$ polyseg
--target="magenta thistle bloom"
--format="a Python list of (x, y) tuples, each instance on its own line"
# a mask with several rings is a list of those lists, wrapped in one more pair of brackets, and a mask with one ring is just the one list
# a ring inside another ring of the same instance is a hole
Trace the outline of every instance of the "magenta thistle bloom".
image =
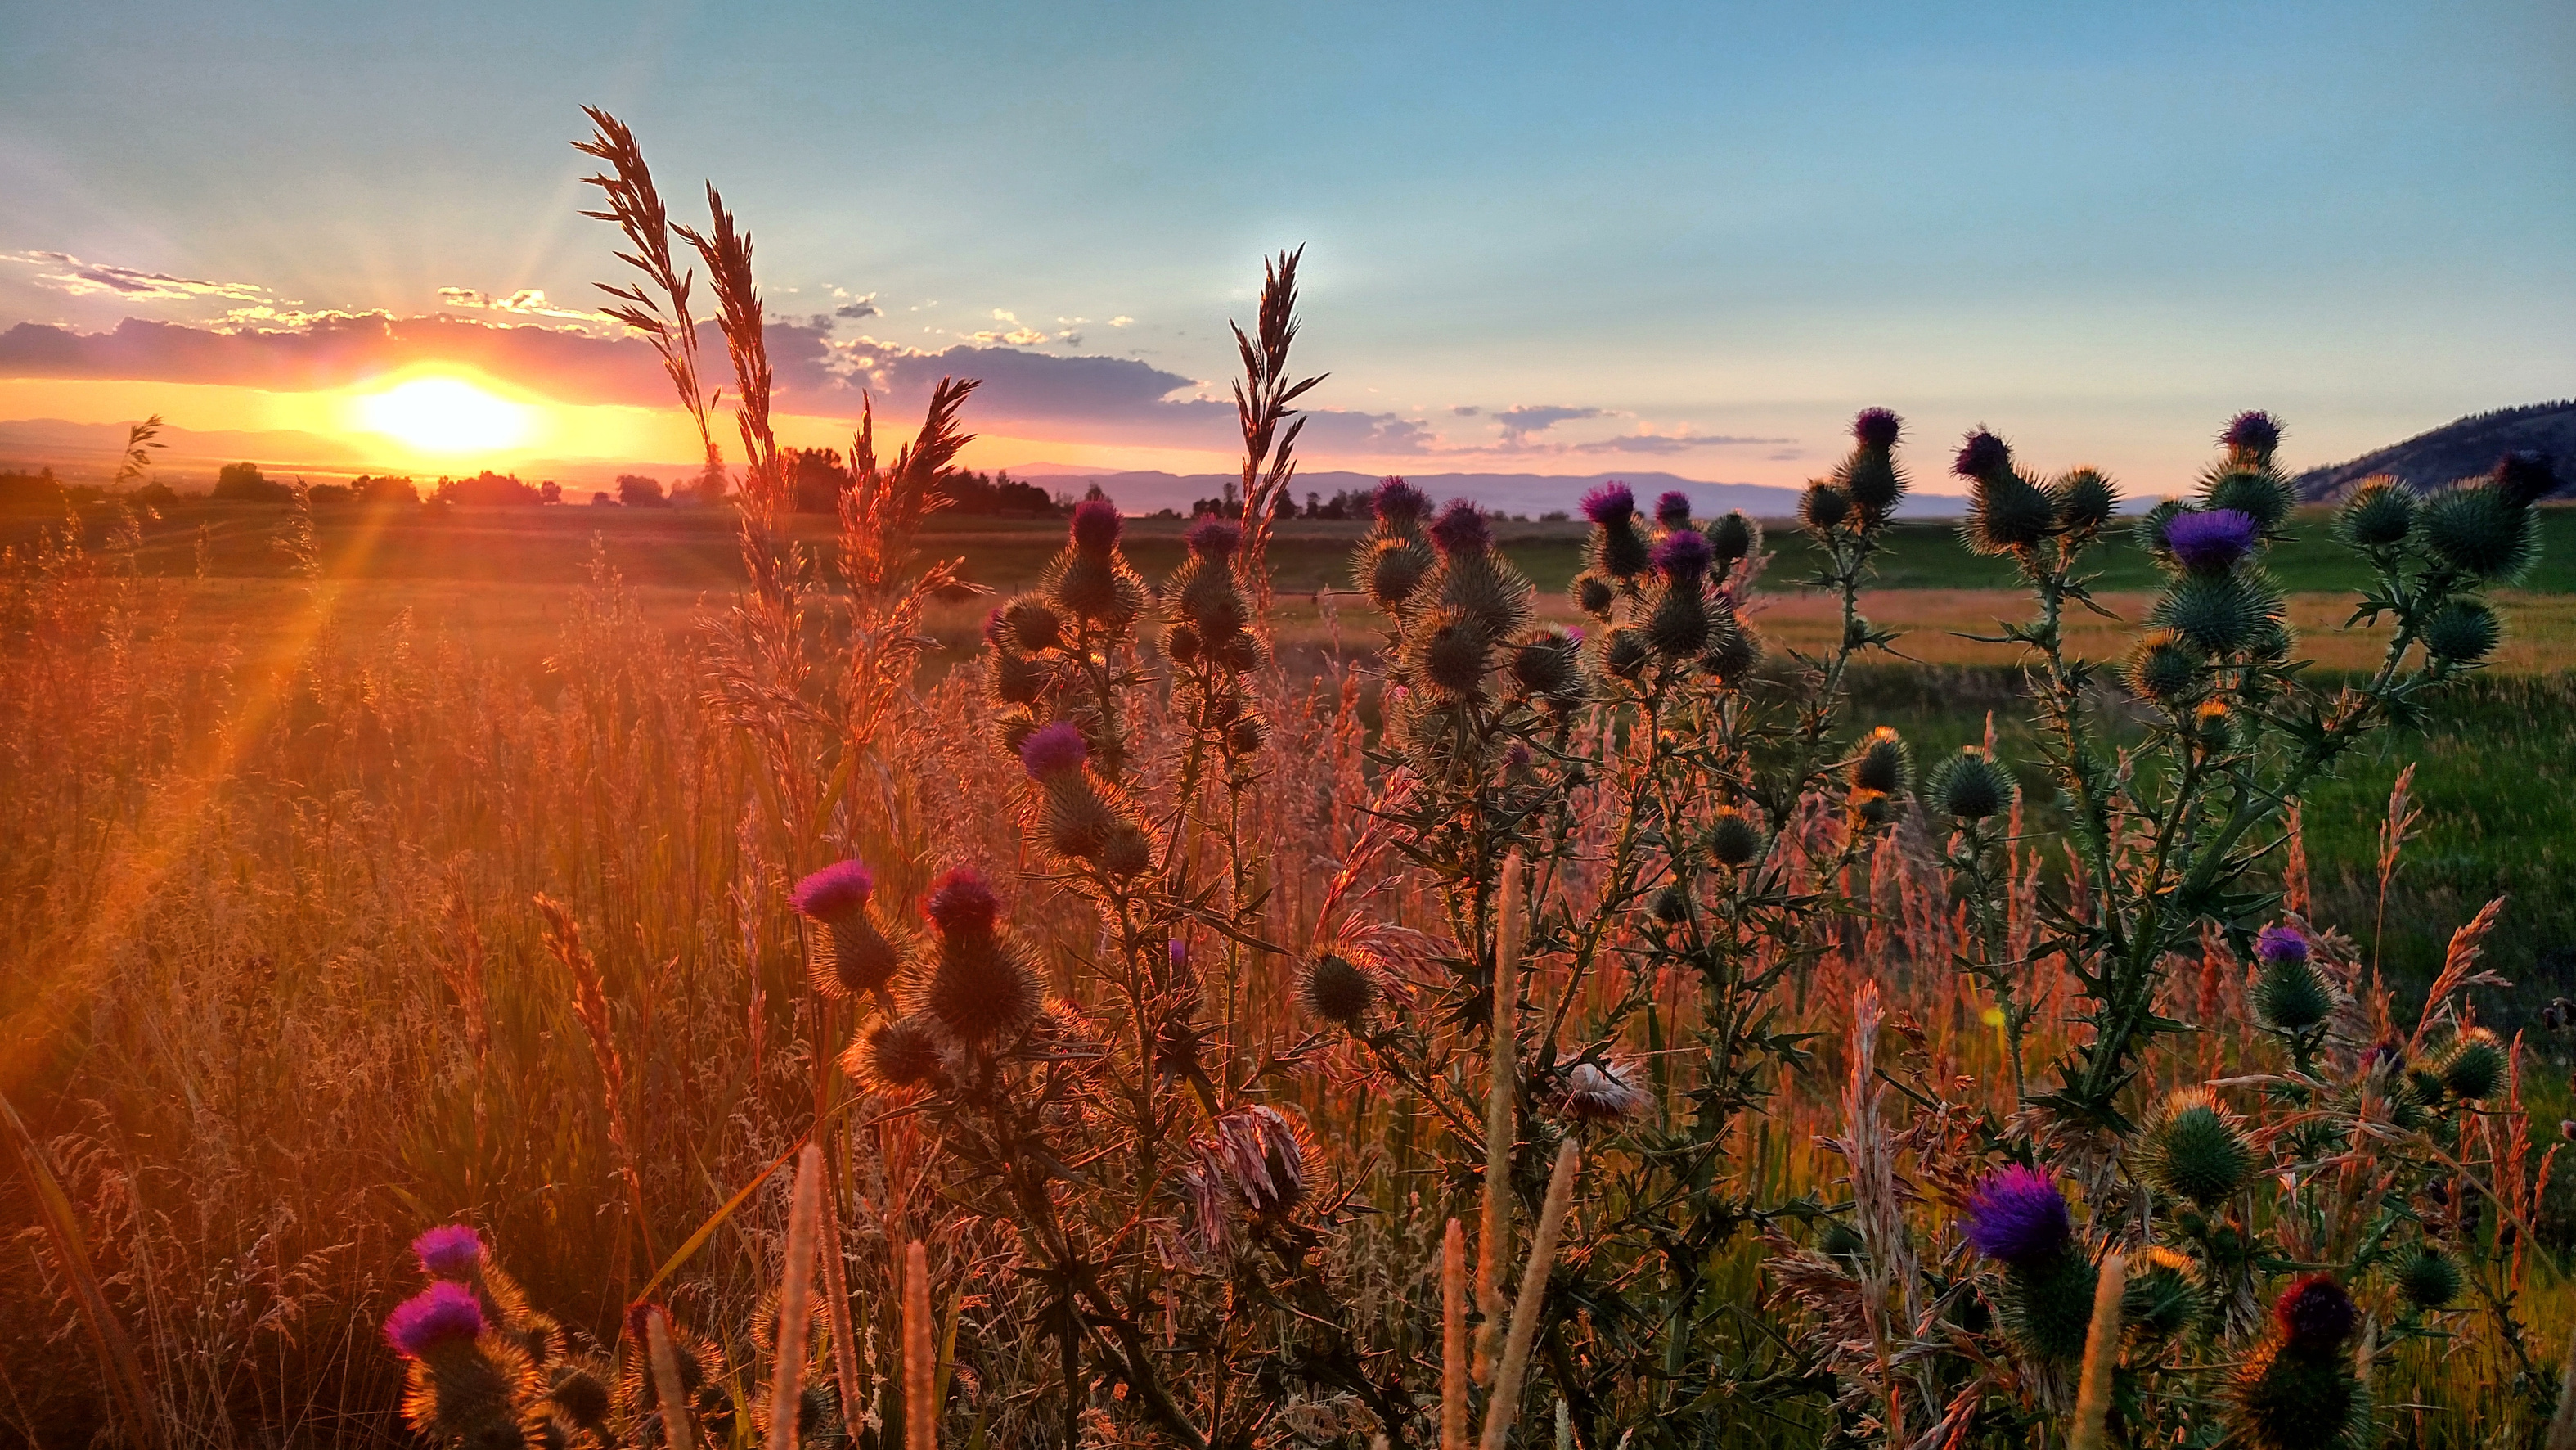
[(2318, 1273), (2296, 1281), (2279, 1297), (2273, 1313), (2291, 1347), (2313, 1351), (2331, 1351), (2344, 1342), (2359, 1325), (2359, 1312), (2347, 1291), (2330, 1274)]
[(1086, 499), (1076, 505), (1071, 521), (1071, 536), (1077, 548), (1090, 553), (1104, 552), (1117, 542), (1123, 525), (1123, 519), (1114, 503), (1106, 499)]
[(2515, 505), (2528, 505), (2557, 491), (2559, 485), (2554, 460), (2546, 451), (2521, 450), (2503, 454), (2492, 474), (2499, 492)]
[(957, 867), (946, 873), (934, 884), (925, 904), (925, 912), (943, 932), (952, 934), (985, 932), (990, 930), (998, 915), (998, 901), (990, 885), (981, 873), (970, 867)]
[(1879, 451), (1888, 451), (1900, 438), (1902, 419), (1891, 410), (1881, 407), (1873, 407), (1864, 410), (1856, 416), (1852, 429), (1854, 437), (1862, 446)]
[(1088, 748), (1078, 728), (1069, 721), (1056, 721), (1033, 731), (1021, 745), (1020, 757), (1031, 779), (1041, 781), (1056, 775), (1080, 770), (1087, 759)]
[(1614, 527), (1635, 517), (1636, 507), (1633, 492), (1625, 483), (1613, 480), (1602, 483), (1585, 494), (1580, 503), (1581, 512), (1591, 522), (1608, 527)]
[(1653, 566), (1673, 582), (1694, 580), (1704, 575), (1712, 560), (1712, 551), (1704, 536), (1695, 530), (1684, 528), (1668, 533), (1654, 548), (1652, 558)]
[(1491, 546), (1491, 530), (1485, 515), (1471, 501), (1462, 498), (1450, 500), (1428, 530), (1434, 543), (1443, 552), (1451, 555), (1479, 553)]
[(470, 1225), (452, 1224), (430, 1229), (416, 1238), (410, 1246), (424, 1272), (434, 1279), (462, 1281), (468, 1279), (480, 1263), (482, 1245), (476, 1232)]
[(803, 878), (792, 891), (790, 901), (792, 908), (810, 919), (826, 922), (843, 919), (865, 908), (873, 889), (873, 874), (863, 863), (854, 859), (833, 863)]
[(1374, 517), (1392, 526), (1408, 525), (1420, 519), (1430, 511), (1431, 505), (1428, 496), (1399, 476), (1388, 476), (1381, 481), (1372, 502)]
[(1658, 523), (1669, 529), (1680, 529), (1688, 527), (1691, 521), (1691, 501), (1685, 491), (1673, 490), (1659, 495), (1655, 508), (1655, 516)]
[(2308, 941), (2294, 929), (2284, 926), (2264, 927), (2257, 935), (2255, 949), (2258, 958), (2268, 964), (2292, 964), (2305, 962), (2311, 953)]
[(1981, 428), (1969, 434), (1956, 454), (1953, 471), (1958, 476), (1976, 479), (1987, 479), (2011, 467), (2010, 447), (1988, 430)]
[(2072, 1239), (2072, 1220), (2067, 1202), (2051, 1178), (2033, 1169), (2016, 1165), (1984, 1177), (1966, 1205), (1968, 1239), (1980, 1253), (2011, 1265), (2029, 1265), (2063, 1251)]
[(1190, 550), (1201, 557), (1216, 559), (1230, 558), (1239, 548), (1242, 533), (1238, 524), (1214, 515), (1202, 517), (1188, 532), (1185, 540)]
[(2164, 527), (2164, 546), (2189, 569), (2199, 573), (2220, 573), (2231, 567), (2251, 549), (2259, 528), (2248, 514), (2232, 509), (2186, 511), (2173, 516)]
[(395, 1308), (385, 1321), (384, 1332), (389, 1345), (408, 1358), (419, 1359), (449, 1343), (474, 1340), (485, 1328), (481, 1303), (473, 1291), (462, 1284), (442, 1279)]
[(2280, 425), (2269, 414), (2261, 411), (2246, 411), (2236, 415), (2221, 435), (2221, 444), (2233, 451), (2268, 455), (2276, 449), (2280, 438)]

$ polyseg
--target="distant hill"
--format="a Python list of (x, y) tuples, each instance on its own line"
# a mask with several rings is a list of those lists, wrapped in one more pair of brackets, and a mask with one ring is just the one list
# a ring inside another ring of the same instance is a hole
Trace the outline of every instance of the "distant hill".
[[(1581, 475), (1481, 473), (1407, 474), (1408, 479), (1436, 501), (1465, 496), (1495, 511), (1531, 516), (1576, 509), (1584, 492), (1611, 478), (1627, 482), (1645, 508), (1664, 491), (1680, 490), (1692, 499), (1694, 513), (1703, 517), (1738, 509), (1757, 517), (1778, 518), (1793, 516), (1801, 491), (1792, 488), (1695, 480), (1660, 472), (1607, 472)], [(1012, 474), (1060, 491), (1096, 484), (1130, 513), (1149, 513), (1166, 507), (1186, 512), (1194, 500), (1219, 496), (1229, 484), (1239, 485), (1238, 474), (1176, 474), (1160, 471), (1103, 472), (1065, 465), (1041, 463), (1010, 468)], [(1380, 476), (1352, 471), (1300, 470), (1292, 489), (1301, 501), (1310, 492), (1329, 498), (1342, 491), (1374, 489)], [(1958, 512), (1958, 498), (1935, 496), (1910, 498), (1899, 512), (1908, 516), (1949, 516)]]
[(2511, 408), (2471, 415), (2342, 464), (2309, 470), (2293, 480), (2302, 497), (2313, 500), (2335, 497), (2354, 482), (2378, 474), (2389, 474), (2421, 492), (2487, 473), (2504, 453), (2517, 450), (2543, 450), (2561, 460), (2561, 477), (2576, 486), (2576, 399)]

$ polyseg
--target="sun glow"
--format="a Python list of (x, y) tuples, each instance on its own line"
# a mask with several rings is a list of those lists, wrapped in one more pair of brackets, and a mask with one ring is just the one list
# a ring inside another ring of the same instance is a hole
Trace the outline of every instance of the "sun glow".
[(460, 378), (432, 375), (403, 382), (385, 391), (357, 399), (358, 415), (366, 429), (387, 435), (422, 453), (468, 453), (510, 448), (527, 436), (532, 426), (531, 408), (507, 400)]

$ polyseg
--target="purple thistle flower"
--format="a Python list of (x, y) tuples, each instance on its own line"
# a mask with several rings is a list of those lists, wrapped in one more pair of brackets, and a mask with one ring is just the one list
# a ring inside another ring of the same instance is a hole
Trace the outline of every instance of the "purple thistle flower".
[(1686, 529), (1691, 521), (1691, 502), (1686, 492), (1673, 490), (1659, 495), (1655, 508), (1655, 516), (1658, 523), (1668, 529)]
[(814, 920), (827, 922), (845, 918), (865, 908), (873, 889), (873, 873), (862, 863), (852, 858), (829, 865), (801, 879), (791, 893), (790, 905), (800, 914)]
[(1442, 552), (1452, 555), (1479, 553), (1491, 547), (1491, 531), (1485, 515), (1471, 501), (1462, 498), (1450, 500), (1428, 530), (1434, 543)]
[(1167, 942), (1167, 959), (1173, 968), (1185, 968), (1189, 960), (1189, 946), (1186, 940), (1175, 940)]
[(2016, 1165), (1984, 1177), (1966, 1205), (1968, 1239), (1980, 1253), (2011, 1265), (2029, 1265), (2064, 1250), (2072, 1238), (2071, 1212), (2063, 1195), (2049, 1177), (2033, 1169)]
[(1881, 407), (1873, 407), (1864, 410), (1856, 416), (1853, 426), (1853, 435), (1862, 446), (1877, 451), (1890, 451), (1901, 435), (1902, 418), (1891, 410)]
[(2259, 529), (2250, 515), (2231, 509), (2185, 511), (2174, 515), (2164, 527), (2164, 546), (2192, 572), (2222, 573), (2249, 552)]
[(1201, 518), (1186, 534), (1186, 543), (1192, 552), (1202, 557), (1216, 559), (1230, 558), (1238, 549), (1241, 539), (1241, 530), (1238, 524), (1210, 514)]
[(1952, 471), (1959, 476), (1974, 479), (1986, 479), (2011, 467), (2010, 447), (1987, 429), (1979, 428), (1968, 435), (1956, 455)]
[(1020, 758), (1031, 780), (1042, 781), (1059, 774), (1079, 771), (1087, 761), (1088, 748), (1078, 728), (1069, 721), (1055, 721), (1032, 732), (1020, 746)]
[(2267, 413), (2260, 411), (2246, 411), (2236, 415), (2221, 435), (2220, 443), (2232, 451), (2268, 455), (2276, 449), (2280, 435), (2279, 423)]
[(417, 1237), (410, 1246), (424, 1272), (434, 1279), (463, 1281), (468, 1279), (480, 1263), (482, 1244), (476, 1231), (470, 1225), (452, 1224), (430, 1229)]
[(485, 1328), (482, 1307), (474, 1292), (462, 1284), (442, 1279), (395, 1308), (385, 1321), (384, 1332), (389, 1345), (407, 1358), (420, 1359), (448, 1343), (473, 1340)]
[(1430, 501), (1424, 493), (1399, 476), (1388, 476), (1381, 481), (1372, 502), (1373, 515), (1379, 520), (1393, 526), (1407, 525), (1420, 519), (1430, 511)]
[(1580, 627), (1570, 626), (1561, 630), (1562, 637), (1574, 648), (1580, 648), (1585, 639), (1585, 631)]
[(796, 914), (823, 922), (833, 922), (868, 907), (868, 891), (876, 891), (876, 874), (853, 860), (837, 860), (796, 884), (796, 890), (788, 894), (788, 907), (796, 907)]
[(934, 885), (925, 903), (925, 912), (944, 933), (977, 933), (990, 930), (998, 914), (998, 901), (990, 885), (981, 873), (970, 867), (958, 867), (944, 874)]
[(2285, 965), (2305, 962), (2310, 954), (2310, 946), (2305, 937), (2292, 928), (2284, 926), (2269, 926), (2258, 932), (2255, 945), (2256, 956), (2266, 964)]
[(2359, 1313), (2347, 1290), (2329, 1274), (2318, 1273), (2294, 1282), (2275, 1304), (2275, 1316), (2292, 1348), (2329, 1352), (2344, 1342), (2358, 1326)]
[(1585, 494), (1580, 503), (1581, 511), (1590, 522), (1607, 527), (1614, 527), (1633, 518), (1636, 510), (1633, 492), (1625, 483), (1613, 480), (1602, 483)]
[(1695, 530), (1680, 528), (1670, 533), (1657, 543), (1652, 554), (1652, 563), (1669, 581), (1680, 582), (1696, 579), (1704, 575), (1712, 560), (1712, 551), (1704, 536)]
[(1114, 502), (1104, 499), (1086, 499), (1076, 505), (1072, 516), (1071, 536), (1077, 548), (1094, 553), (1106, 551), (1117, 542), (1124, 523)]

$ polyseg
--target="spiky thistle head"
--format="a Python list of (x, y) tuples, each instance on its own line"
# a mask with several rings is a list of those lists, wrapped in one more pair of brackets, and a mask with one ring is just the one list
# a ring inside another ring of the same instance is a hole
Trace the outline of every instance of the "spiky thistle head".
[(811, 920), (831, 924), (865, 911), (874, 887), (873, 872), (861, 862), (851, 858), (827, 866), (800, 879), (790, 895), (792, 909)]
[[(1008, 641), (1022, 651), (1032, 653), (1056, 647), (1064, 641), (1062, 618), (1040, 598), (1023, 595), (997, 611), (1001, 627), (1006, 633)], [(997, 646), (1003, 643), (1003, 639), (995, 638)]]
[(2312, 952), (2306, 936), (2289, 925), (2270, 925), (2259, 930), (2256, 937), (2255, 949), (2258, 959), (2266, 964), (2305, 963)]
[(2473, 1027), (2459, 1033), (2439, 1056), (2437, 1068), (2446, 1091), (2466, 1101), (2481, 1101), (2491, 1097), (2504, 1087), (2510, 1066), (2506, 1050), (2494, 1032), (2482, 1027)]
[(2415, 525), (2426, 548), (2441, 562), (2460, 573), (2486, 582), (2509, 583), (2525, 571), (2538, 555), (2538, 516), (2526, 505), (2515, 503), (2493, 482), (2450, 489), (2427, 500), (2416, 511)]
[(2204, 1090), (2185, 1090), (2174, 1094), (2148, 1136), (2145, 1167), (2149, 1180), (2165, 1192), (2208, 1209), (2226, 1200), (2249, 1180), (2255, 1168), (2252, 1148), (2234, 1119)]
[(989, 935), (998, 917), (999, 902), (984, 874), (971, 867), (961, 866), (950, 870), (933, 883), (923, 910), (944, 935)]
[(2334, 990), (2310, 958), (2309, 943), (2293, 930), (2269, 927), (2257, 939), (2258, 972), (2252, 996), (2258, 1019), (2272, 1030), (2290, 1033), (2307, 1032), (2325, 1021), (2334, 1008)]
[(1962, 530), (1964, 540), (1973, 551), (1989, 555), (2009, 553), (2037, 546), (2057, 529), (2056, 506), (2048, 494), (2022, 477), (2013, 466), (2010, 447), (1989, 431), (1980, 429), (1970, 434), (1956, 455), (1953, 471), (1971, 481), (1969, 506)]
[(2194, 647), (2173, 631), (2159, 631), (2141, 639), (2128, 658), (2123, 672), (2130, 689), (2142, 698), (2173, 708), (2184, 704), (2200, 689), (2206, 658), (2205, 652)]
[(1105, 554), (1118, 542), (1123, 526), (1123, 518), (1115, 504), (1104, 498), (1083, 500), (1075, 505), (1070, 526), (1070, 535), (1073, 546), (1082, 553), (1093, 555)]
[(1711, 549), (1715, 567), (1725, 571), (1758, 549), (1760, 542), (1760, 527), (1738, 509), (1714, 520), (1705, 534)]
[(1991, 818), (2008, 810), (2018, 789), (2011, 775), (1984, 749), (1970, 745), (1946, 761), (1931, 785), (1931, 799), (1940, 813), (1961, 820), (1975, 821)]
[(2319, 1273), (2301, 1278), (2288, 1287), (2276, 1301), (2273, 1314), (2286, 1343), (2294, 1349), (2312, 1353), (2331, 1351), (2341, 1346), (2359, 1326), (2360, 1312), (2348, 1292), (2331, 1274)]
[(2215, 574), (2227, 572), (2250, 552), (2260, 532), (2250, 515), (2231, 509), (2183, 510), (2166, 521), (2162, 533), (2162, 545), (2186, 569), (2194, 573)]
[(1383, 609), (1393, 613), (1409, 600), (1435, 563), (1430, 550), (1417, 537), (1397, 536), (1364, 541), (1359, 548), (1354, 565), (1355, 582)]
[(1399, 476), (1388, 476), (1382, 479), (1372, 498), (1371, 506), (1374, 517), (1382, 525), (1390, 529), (1407, 530), (1420, 522), (1430, 511), (1431, 505), (1428, 496)]
[(1515, 683), (1527, 694), (1557, 698), (1575, 693), (1581, 686), (1580, 635), (1571, 632), (1551, 630), (1517, 644), (1509, 666)]
[(1186, 545), (1193, 555), (1205, 560), (1230, 560), (1241, 545), (1241, 528), (1236, 522), (1214, 515), (1200, 517), (1186, 533)]
[(2413, 492), (2391, 476), (2377, 475), (2363, 481), (2346, 499), (2336, 515), (2336, 531), (2347, 544), (2364, 549), (2386, 548), (2403, 542), (2413, 527), (2416, 500)]
[(482, 1302), (470, 1287), (443, 1277), (395, 1308), (388, 1316), (383, 1329), (388, 1343), (398, 1353), (409, 1359), (425, 1359), (447, 1346), (474, 1341), (486, 1328)]
[(942, 1079), (945, 1069), (938, 1029), (931, 1021), (917, 1015), (876, 1023), (857, 1039), (841, 1059), (842, 1068), (864, 1087), (875, 1092), (896, 1093), (932, 1086)]
[(1890, 451), (1901, 437), (1902, 420), (1899, 415), (1885, 407), (1870, 407), (1857, 414), (1852, 425), (1852, 435), (1862, 448), (1880, 452)]
[(2559, 484), (2552, 455), (2539, 450), (2522, 450), (2506, 453), (2498, 462), (2492, 476), (2494, 486), (2507, 502), (2519, 506), (2529, 506), (2557, 491)]
[(2400, 1260), (2392, 1275), (2402, 1295), (2419, 1310), (2438, 1311), (2453, 1301), (2461, 1291), (2464, 1281), (2458, 1263), (2436, 1246), (2427, 1243)]
[(1088, 747), (1079, 728), (1070, 721), (1055, 721), (1038, 728), (1021, 743), (1019, 755), (1030, 780), (1044, 782), (1057, 776), (1081, 771), (1087, 761)]
[(475, 1229), (466, 1224), (449, 1224), (427, 1230), (412, 1241), (411, 1248), (424, 1273), (434, 1279), (469, 1282), (480, 1268), (483, 1246)]
[(1460, 498), (1447, 503), (1427, 530), (1433, 543), (1444, 557), (1453, 558), (1482, 554), (1492, 547), (1491, 527), (1486, 516), (1472, 501)]
[(2251, 463), (2258, 467), (2268, 467), (2278, 446), (2282, 430), (2277, 421), (2266, 412), (2250, 410), (2235, 415), (2221, 434), (2218, 441), (2232, 459)]
[(1912, 763), (1909, 750), (1902, 738), (1892, 727), (1881, 725), (1864, 737), (1850, 770), (1850, 780), (1855, 789), (1893, 796), (1905, 791), (1912, 782)]
[(1999, 437), (1983, 427), (1970, 431), (1954, 456), (1953, 473), (1968, 480), (1991, 482), (2010, 475), (2012, 467), (2011, 448)]
[(1383, 991), (1375, 971), (1343, 954), (1327, 951), (1312, 958), (1300, 974), (1297, 986), (1299, 1002), (1310, 1015), (1352, 1031), (1363, 1030)]
[(2241, 569), (2223, 574), (2184, 574), (2156, 601), (2152, 615), (2153, 623), (2208, 655), (2227, 656), (2254, 645), (2280, 619), (2283, 602), (2268, 577), (2259, 571)]
[(1686, 529), (1692, 521), (1692, 504), (1687, 492), (1671, 489), (1659, 495), (1655, 507), (1655, 517), (1658, 524), (1667, 529)]
[(2147, 1335), (2170, 1336), (2183, 1331), (2198, 1317), (2205, 1300), (2198, 1266), (2192, 1260), (2172, 1250), (2155, 1245), (2133, 1257), (2122, 1297), (2121, 1322)]
[(2054, 504), (2058, 528), (2069, 534), (2088, 537), (2098, 533), (2115, 514), (2119, 501), (2117, 489), (2108, 476), (2093, 468), (2082, 467), (2072, 470), (2055, 481), (2049, 491)]
[(1854, 505), (1852, 497), (1845, 489), (1833, 483), (1819, 480), (1811, 483), (1801, 496), (1798, 508), (1800, 521), (1815, 532), (1829, 532), (1851, 517)]
[(1981, 1178), (1965, 1207), (1967, 1237), (1979, 1253), (2007, 1264), (2026, 1267), (2066, 1252), (2073, 1240), (2072, 1215), (2066, 1200), (2052, 1178), (2030, 1167), (2015, 1164)]
[(2454, 599), (2445, 602), (2424, 621), (2422, 636), (2425, 651), (2436, 659), (2455, 665), (2471, 665), (2487, 659), (2501, 643), (2503, 631), (2502, 619), (2483, 601), (2472, 599)]
[(1613, 480), (1603, 482), (1586, 493), (1580, 501), (1580, 509), (1586, 519), (1595, 525), (1616, 526), (1630, 522), (1636, 515), (1636, 505), (1633, 493), (1626, 483)]
[(1654, 545), (1651, 565), (1669, 582), (1675, 584), (1695, 583), (1705, 575), (1714, 557), (1706, 538), (1694, 529), (1680, 528), (1668, 533)]
[(1765, 854), (1768, 844), (1763, 831), (1753, 818), (1742, 811), (1730, 808), (1718, 810), (1713, 816), (1707, 833), (1710, 855), (1721, 865), (1731, 869), (1741, 868)]
[(2230, 510), (2246, 514), (2264, 534), (2274, 533), (2281, 527), (2298, 501), (2287, 480), (2271, 470), (2237, 465), (2220, 471), (2207, 482), (2203, 497), (2209, 510)]

